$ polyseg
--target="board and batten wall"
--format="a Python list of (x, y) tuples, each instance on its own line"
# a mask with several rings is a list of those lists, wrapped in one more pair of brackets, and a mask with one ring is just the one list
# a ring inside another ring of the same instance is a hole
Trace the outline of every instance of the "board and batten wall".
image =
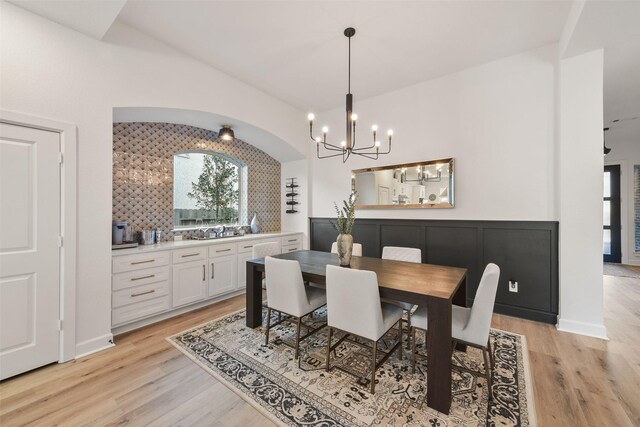
[(299, 124), (305, 113), (273, 97), (186, 55), (118, 21), (114, 23), (101, 42), (6, 2), (0, 2), (0, 81), (0, 108), (25, 114), (75, 124), (78, 130), (77, 312), (76, 356), (111, 346), (111, 246), (112, 132), (114, 107), (165, 107), (211, 112), (250, 124), (274, 135), (286, 148), (285, 153), (302, 152), (307, 130)]
[[(311, 183), (312, 189), (311, 218), (333, 217), (333, 201), (339, 202), (349, 195), (351, 170), (369, 167), (451, 157), (455, 158), (455, 209), (378, 209), (357, 211), (358, 218), (378, 219), (559, 222), (560, 315), (566, 314), (577, 323), (564, 322), (565, 330), (606, 338), (602, 315), (602, 275), (595, 268), (580, 274), (579, 258), (601, 263), (602, 202), (595, 202), (593, 194), (601, 198), (602, 176), (601, 133), (590, 126), (580, 134), (578, 123), (561, 119), (561, 114), (569, 114), (571, 109), (583, 112), (601, 128), (602, 101), (596, 97), (573, 97), (571, 91), (560, 92), (564, 80), (576, 79), (585, 85), (592, 85), (595, 93), (602, 90), (601, 63), (582, 58), (573, 60), (582, 63), (584, 77), (579, 77), (570, 60), (561, 60), (556, 43), (365, 100), (358, 100), (355, 87), (354, 112), (359, 115), (358, 141), (368, 141), (370, 125), (376, 124), (385, 132), (388, 127), (395, 130), (392, 152), (375, 161), (353, 156), (344, 165), (340, 159), (312, 160)], [(342, 140), (344, 132), (344, 112), (342, 107), (315, 115), (318, 127), (329, 125), (329, 139)], [(578, 214), (589, 218), (579, 222), (590, 237), (586, 241), (580, 233), (563, 233), (563, 224), (572, 222)], [(600, 182), (590, 189), (591, 197), (576, 198), (568, 196), (576, 191), (584, 193), (581, 183), (585, 180)], [(596, 155), (593, 144), (600, 137), (600, 153)], [(593, 242), (593, 233), (600, 233), (600, 241)], [(572, 200), (571, 205), (561, 201), (562, 196)], [(578, 147), (578, 134), (586, 147)], [(561, 175), (563, 169), (575, 172)], [(588, 291), (579, 288), (579, 280)], [(559, 132), (562, 122), (565, 132)], [(572, 310), (577, 303), (581, 308)]]
[[(380, 258), (384, 246), (395, 246), (417, 248), (421, 250), (423, 263), (467, 268), (467, 305), (471, 306), (485, 266), (490, 262), (500, 266), (500, 274), (495, 307), (496, 312), (553, 324), (557, 322), (558, 308), (558, 223), (549, 221), (486, 221), (440, 220), (376, 219), (357, 219), (352, 231), (354, 242), (362, 244), (364, 256)], [(311, 218), (311, 250), (328, 251), (338, 235), (328, 218)], [(510, 292), (509, 281), (518, 282), (518, 293)]]

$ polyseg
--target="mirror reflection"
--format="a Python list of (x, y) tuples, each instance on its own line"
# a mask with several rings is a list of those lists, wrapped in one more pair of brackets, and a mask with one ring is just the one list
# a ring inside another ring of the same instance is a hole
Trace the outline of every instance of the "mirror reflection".
[(453, 182), (454, 177), (453, 168), (453, 158), (445, 159), (356, 170), (352, 171), (352, 189), (358, 192), (358, 208), (450, 208), (454, 206)]

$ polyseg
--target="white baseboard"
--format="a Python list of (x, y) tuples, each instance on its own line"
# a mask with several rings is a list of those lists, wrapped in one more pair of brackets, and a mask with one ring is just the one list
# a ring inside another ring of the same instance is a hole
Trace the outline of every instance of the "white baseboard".
[(558, 323), (556, 326), (558, 331), (573, 333), (588, 336), (605, 340), (609, 340), (607, 336), (605, 325), (589, 323), (565, 319), (559, 319)]
[(77, 359), (102, 350), (112, 347), (115, 345), (113, 341), (113, 335), (110, 333), (85, 341), (76, 344), (76, 354), (75, 358)]

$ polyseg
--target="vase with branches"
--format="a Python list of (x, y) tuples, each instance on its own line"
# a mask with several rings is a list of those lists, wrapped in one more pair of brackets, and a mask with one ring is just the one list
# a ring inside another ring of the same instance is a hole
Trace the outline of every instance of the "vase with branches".
[(353, 246), (353, 239), (351, 232), (355, 219), (355, 209), (357, 198), (357, 193), (353, 190), (348, 200), (344, 200), (341, 208), (334, 202), (337, 217), (335, 222), (331, 222), (333, 226), (339, 233), (336, 241), (340, 266), (349, 266), (351, 261)]

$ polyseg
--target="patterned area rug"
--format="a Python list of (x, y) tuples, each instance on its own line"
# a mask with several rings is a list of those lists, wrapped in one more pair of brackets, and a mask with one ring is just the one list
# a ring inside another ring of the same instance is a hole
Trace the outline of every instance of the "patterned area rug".
[[(264, 328), (251, 329), (245, 326), (244, 310), (175, 335), (167, 340), (198, 364), (279, 425), (330, 426), (427, 426), (435, 427), (454, 426), (535, 426), (535, 414), (525, 336), (497, 330), (490, 331), (495, 361), (493, 376), (493, 398), (489, 399), (485, 379), (459, 370), (453, 370), (453, 399), (450, 414), (446, 415), (426, 406), (426, 360), (418, 358), (415, 375), (411, 373), (408, 350), (400, 361), (397, 350), (376, 373), (376, 393), (370, 395), (368, 386), (370, 351), (345, 341), (331, 358), (332, 366), (338, 365), (347, 372), (334, 368), (328, 374), (324, 368), (326, 346), (326, 327), (301, 343), (300, 368), (294, 359), (293, 349), (284, 343), (294, 343), (295, 325), (286, 321), (271, 330), (269, 346), (264, 345)], [(454, 363), (480, 372), (484, 369), (480, 350), (469, 348), (466, 353), (456, 351), (453, 357)], [(392, 329), (379, 345), (379, 349), (391, 348), (398, 331)], [(306, 324), (319, 325), (326, 321), (326, 313), (319, 311)], [(424, 350), (424, 334), (417, 333), (418, 349)], [(272, 323), (278, 319), (274, 313)]]

